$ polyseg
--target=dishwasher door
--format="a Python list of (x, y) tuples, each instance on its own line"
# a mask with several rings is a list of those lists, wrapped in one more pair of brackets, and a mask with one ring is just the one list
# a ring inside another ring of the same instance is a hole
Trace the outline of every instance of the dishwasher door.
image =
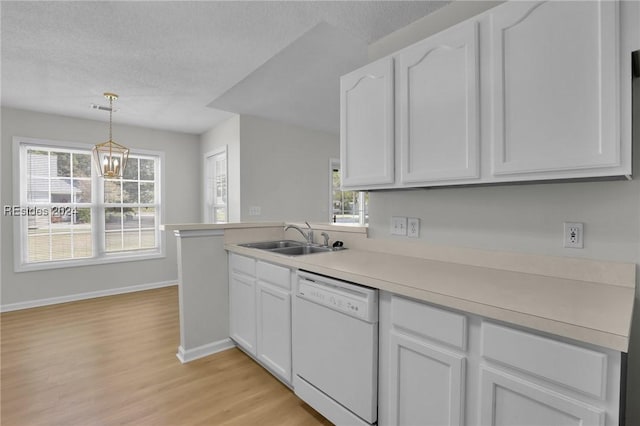
[(336, 403), (350, 411), (370, 425), (377, 421), (378, 328), (377, 315), (378, 311), (377, 290), (306, 273), (300, 271), (294, 310), (294, 330), (293, 343), (295, 379), (294, 388), (299, 396), (326, 417), (338, 424), (336, 419), (345, 418), (333, 414), (341, 409)]

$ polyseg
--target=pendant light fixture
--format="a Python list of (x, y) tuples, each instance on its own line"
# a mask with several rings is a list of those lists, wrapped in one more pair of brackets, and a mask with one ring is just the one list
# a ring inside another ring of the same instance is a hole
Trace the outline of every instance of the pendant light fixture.
[(117, 94), (107, 92), (103, 95), (109, 100), (109, 140), (105, 142), (96, 144), (92, 149), (96, 167), (100, 176), (111, 179), (116, 179), (122, 177), (125, 169), (129, 154), (129, 149), (122, 145), (112, 140), (112, 125), (113, 101), (118, 99)]

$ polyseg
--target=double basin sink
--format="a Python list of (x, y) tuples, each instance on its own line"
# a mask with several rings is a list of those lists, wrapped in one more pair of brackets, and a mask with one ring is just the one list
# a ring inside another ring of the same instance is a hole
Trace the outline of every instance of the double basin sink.
[(333, 247), (314, 245), (308, 244), (304, 242), (292, 240), (278, 240), (276, 241), (270, 241), (239, 244), (239, 246), (264, 250), (275, 253), (291, 256), (295, 256), (343, 250), (344, 248), (340, 247), (332, 248)]

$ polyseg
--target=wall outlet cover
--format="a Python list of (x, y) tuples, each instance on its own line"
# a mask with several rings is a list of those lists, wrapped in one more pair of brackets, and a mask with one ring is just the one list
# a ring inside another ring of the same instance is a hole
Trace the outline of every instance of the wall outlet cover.
[(407, 236), (411, 238), (417, 238), (419, 237), (420, 227), (420, 219), (418, 218), (408, 218), (407, 223)]
[(583, 223), (575, 222), (564, 222), (564, 248), (575, 248), (582, 249), (584, 246), (584, 241)]

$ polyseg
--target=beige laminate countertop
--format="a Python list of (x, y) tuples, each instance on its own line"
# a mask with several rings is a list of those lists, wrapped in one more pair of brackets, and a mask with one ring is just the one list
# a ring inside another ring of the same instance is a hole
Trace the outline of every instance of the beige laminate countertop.
[(411, 297), (450, 308), (518, 325), (623, 352), (628, 352), (631, 319), (635, 294), (635, 288), (561, 278), (468, 265), (393, 254), (352, 249), (341, 251), (293, 257), (270, 253), (263, 250), (241, 247), (235, 244), (226, 244), (225, 248), (229, 251), (295, 268), (302, 269)]

